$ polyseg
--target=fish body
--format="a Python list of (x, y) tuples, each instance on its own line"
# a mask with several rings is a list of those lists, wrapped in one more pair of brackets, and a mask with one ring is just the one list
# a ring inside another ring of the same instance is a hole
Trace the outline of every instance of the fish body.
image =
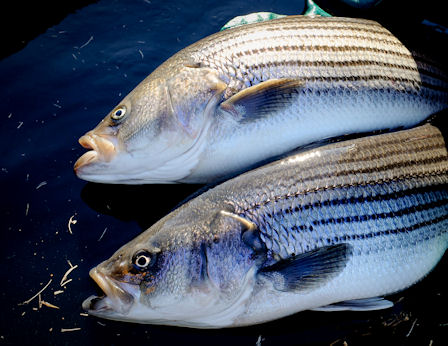
[(269, 21), (241, 26), (211, 35), (182, 50), (167, 60), (145, 79), (112, 110), (95, 129), (80, 138), (81, 145), (91, 150), (83, 155), (75, 165), (75, 171), (80, 178), (91, 181), (110, 183), (138, 184), (142, 183), (207, 182), (245, 170), (255, 164), (312, 142), (349, 133), (367, 132), (376, 130), (412, 127), (431, 115), (446, 108), (448, 103), (448, 84), (444, 72), (430, 61), (414, 55), (390, 32), (374, 21), (349, 18), (290, 16)]
[(445, 142), (439, 130), (430, 124), (412, 129), (330, 144), (283, 159), (243, 174), (209, 190), (179, 207), (115, 253), (111, 258), (91, 270), (90, 275), (105, 292), (106, 298), (90, 297), (82, 305), (89, 313), (104, 318), (143, 323), (162, 324), (202, 328), (213, 328), (242, 326), (265, 322), (308, 309), (327, 310), (372, 310), (390, 307), (392, 303), (379, 297), (400, 291), (421, 280), (437, 263), (448, 247), (448, 158)]

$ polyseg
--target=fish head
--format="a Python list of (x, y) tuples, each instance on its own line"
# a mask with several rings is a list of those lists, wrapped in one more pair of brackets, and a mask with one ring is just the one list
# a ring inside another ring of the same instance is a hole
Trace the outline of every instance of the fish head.
[[(80, 145), (90, 150), (80, 157), (74, 165), (75, 174), (82, 179), (95, 182), (136, 184), (147, 183), (170, 183), (177, 182), (188, 176), (198, 163), (205, 147), (207, 131), (217, 104), (221, 99), (221, 95), (226, 87), (214, 70), (191, 65), (181, 65), (176, 67), (166, 68), (152, 74), (144, 80), (132, 91), (92, 130), (88, 132), (79, 139)], [(163, 73), (167, 68), (169, 72)]]
[[(253, 251), (241, 241), (241, 226), (231, 222), (219, 223), (231, 232), (219, 235), (204, 232), (212, 225), (216, 225), (216, 219), (202, 223), (197, 218), (195, 223), (192, 218), (184, 218), (183, 225), (173, 220), (168, 220), (159, 227), (160, 222), (117, 251), (111, 258), (91, 270), (90, 275), (105, 293), (104, 297), (91, 296), (83, 302), (83, 307), (89, 314), (108, 319), (132, 322), (181, 326), (200, 328), (211, 328), (232, 326), (237, 318), (244, 313), (245, 303), (250, 296), (254, 286), (255, 266), (253, 262)], [(200, 234), (210, 234), (205, 239)]]

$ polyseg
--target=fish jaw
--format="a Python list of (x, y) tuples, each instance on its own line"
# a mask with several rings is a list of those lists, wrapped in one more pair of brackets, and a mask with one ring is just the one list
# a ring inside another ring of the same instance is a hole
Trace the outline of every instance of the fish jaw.
[(115, 315), (124, 316), (128, 314), (135, 301), (138, 301), (139, 293), (138, 286), (119, 282), (113, 279), (108, 275), (103, 273), (98, 268), (93, 268), (89, 274), (91, 277), (105, 293), (104, 297), (91, 296), (84, 301), (82, 305), (84, 309), (88, 311), (89, 313), (100, 317), (111, 318)]
[(76, 162), (74, 166), (74, 170), (77, 175), (81, 177), (84, 175), (84, 172), (89, 170), (89, 167), (99, 161), (109, 162), (116, 157), (117, 153), (117, 146), (113, 137), (111, 136), (101, 134), (97, 134), (93, 131), (90, 131), (78, 139), (81, 146), (87, 149), (91, 149), (80, 157)]

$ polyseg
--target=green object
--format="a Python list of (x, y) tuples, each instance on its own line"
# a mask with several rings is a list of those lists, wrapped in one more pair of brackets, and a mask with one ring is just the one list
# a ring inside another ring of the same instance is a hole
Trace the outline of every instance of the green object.
[[(270, 12), (257, 12), (242, 16), (238, 16), (234, 18), (225, 24), (220, 30), (221, 31), (228, 29), (237, 27), (243, 25), (255, 23), (262, 22), (270, 20), (287, 16)], [(331, 15), (323, 10), (311, 0), (306, 0), (306, 9), (303, 15), (308, 16), (316, 16), (331, 17)]]
[(262, 22), (278, 18), (284, 17), (287, 15), (281, 15), (269, 12), (256, 12), (258, 13), (253, 13), (243, 16), (239, 16), (234, 18), (225, 24), (220, 30), (220, 31), (236, 27), (243, 25), (255, 23)]
[(307, 0), (306, 3), (306, 9), (304, 13), (305, 16), (317, 16), (315, 15), (326, 17), (331, 17), (331, 15), (325, 11), (320, 8), (317, 4), (315, 4), (313, 0)]

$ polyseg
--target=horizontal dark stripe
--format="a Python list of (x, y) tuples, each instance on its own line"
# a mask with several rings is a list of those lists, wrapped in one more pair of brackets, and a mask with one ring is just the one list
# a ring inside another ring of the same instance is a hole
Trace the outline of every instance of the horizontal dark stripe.
[[(266, 27), (265, 31), (273, 31), (281, 33), (294, 31), (298, 32), (293, 36), (304, 37), (320, 36), (318, 32), (333, 31), (334, 33), (327, 36), (342, 38), (364, 38), (372, 40), (379, 40), (378, 38), (366, 35), (361, 37), (360, 33), (364, 34), (381, 35), (394, 38), (394, 43), (399, 43), (398, 39), (383, 27), (366, 24), (358, 24), (356, 27), (344, 25), (335, 25), (327, 23), (316, 23), (311, 22), (307, 23), (298, 23), (294, 25), (280, 26), (271, 26)], [(303, 30), (314, 30), (318, 33), (304, 33)], [(344, 34), (344, 32), (350, 32), (350, 34)], [(351, 33), (357, 33), (357, 36)]]
[(401, 199), (409, 197), (431, 193), (441, 192), (447, 188), (447, 183), (442, 185), (434, 185), (398, 191), (390, 193), (379, 194), (375, 196), (372, 195), (355, 197), (353, 196), (346, 198), (337, 198), (318, 201), (311, 203), (299, 205), (289, 207), (278, 211), (275, 213), (266, 212), (266, 216), (269, 218), (276, 218), (295, 213), (299, 213), (313, 208), (317, 208), (335, 206), (340, 206), (356, 204), (371, 203), (382, 201), (388, 201)]
[(427, 70), (424, 66), (427, 66), (434, 69), (439, 71), (439, 73), (445, 77), (447, 77), (446, 74), (446, 68), (443, 64), (442, 62), (433, 60), (430, 58), (415, 51), (411, 50), (411, 54), (418, 65)]
[[(256, 210), (263, 207), (271, 202), (276, 203), (281, 200), (285, 200), (310, 193), (314, 193), (322, 191), (336, 190), (339, 189), (370, 185), (379, 185), (394, 182), (404, 181), (408, 179), (425, 178), (429, 177), (446, 176), (448, 171), (437, 171), (435, 172), (420, 172), (404, 174), (402, 176), (398, 176), (391, 179), (383, 179), (367, 180), (359, 182), (341, 184), (330, 186), (319, 186), (311, 190), (302, 190), (290, 195), (281, 195), (260, 203), (255, 203), (245, 208), (243, 208), (239, 211), (242, 215), (253, 210), (256, 214)], [(301, 184), (306, 181), (312, 181), (317, 179), (328, 178), (328, 175), (318, 175), (320, 176), (309, 177), (305, 179), (297, 182)], [(371, 171), (374, 172), (378, 172), (378, 168)], [(351, 173), (357, 173), (356, 171)], [(408, 167), (409, 163), (407, 163)]]
[(280, 66), (313, 67), (345, 68), (350, 67), (362, 67), (364, 68), (373, 66), (376, 67), (381, 67), (385, 68), (385, 76), (389, 76), (390, 71), (386, 70), (392, 68), (418, 72), (418, 70), (415, 66), (411, 65), (402, 65), (394, 64), (382, 61), (374, 60), (353, 60), (349, 61), (307, 60), (285, 60), (268, 63), (262, 63), (250, 65), (245, 66), (245, 68), (251, 70), (254, 68), (263, 68), (273, 66), (277, 67)]
[[(448, 158), (445, 154), (442, 156), (432, 157), (418, 160), (406, 161), (392, 163), (381, 166), (368, 167), (362, 168), (356, 168), (356, 170), (342, 170), (338, 172), (334, 172), (331, 177), (341, 176), (345, 176), (355, 174), (362, 174), (366, 173), (366, 174), (382, 172), (391, 170), (396, 169), (409, 167), (416, 166), (424, 166), (428, 164), (440, 163), (441, 162), (446, 162)], [(323, 178), (328, 177), (328, 174), (322, 175), (316, 177), (317, 180)]]
[[(341, 18), (326, 18), (322, 20), (321, 18), (308, 18), (304, 17), (300, 18), (291, 18), (284, 18), (273, 21), (266, 21), (247, 27), (240, 28), (238, 31), (256, 30), (258, 32), (263, 29), (270, 30), (289, 30), (293, 28), (292, 30), (301, 30), (310, 28), (313, 29), (324, 29), (330, 27), (334, 30), (339, 30), (343, 28), (354, 31), (370, 28), (381, 33), (390, 34), (390, 32), (378, 23), (373, 21), (363, 20), (356, 20), (356, 18), (349, 18), (349, 20), (341, 20)], [(236, 30), (228, 32), (232, 37)]]
[[(279, 35), (266, 38), (261, 37), (256, 39), (248, 39), (230, 44), (222, 49), (221, 51), (225, 49), (237, 50), (251, 44), (263, 44), (262, 49), (270, 51), (294, 51), (298, 50), (315, 51), (323, 50), (326, 51), (340, 51), (340, 47), (345, 49), (341, 51), (346, 51), (346, 47), (353, 47), (353, 50), (360, 50), (363, 48), (374, 48), (359, 45), (361, 41), (368, 41), (370, 44), (374, 42), (389, 46), (397, 47), (401, 50), (406, 48), (397, 40), (389, 40), (382, 38), (374, 38), (366, 36), (354, 35), (317, 34), (315, 35), (308, 34), (296, 35), (296, 41), (301, 41), (305, 40), (312, 42), (318, 39), (327, 39), (327, 41), (334, 43), (333, 45), (302, 44), (300, 45), (296, 44), (292, 45), (283, 39), (285, 35), (280, 33)], [(402, 54), (407, 57), (412, 58), (412, 55), (408, 53), (402, 53), (397, 50), (393, 50), (388, 47), (388, 49), (381, 49), (386, 52)], [(238, 56), (245, 55), (253, 55), (257, 50), (246, 50), (235, 53), (234, 54)], [(352, 40), (353, 44), (349, 46), (345, 45), (344, 46), (336, 44), (340, 39), (348, 40)]]
[[(400, 217), (418, 213), (418, 212), (427, 211), (431, 209), (438, 208), (448, 205), (448, 197), (440, 200), (436, 200), (429, 203), (417, 205), (410, 208), (406, 208), (400, 209), (394, 211), (378, 213), (371, 214), (353, 215), (348, 215), (344, 217), (330, 218), (315, 220), (311, 222), (313, 226), (325, 225), (332, 224), (344, 224), (364, 222), (372, 220), (376, 220)], [(413, 196), (417, 197), (417, 195), (410, 195), (407, 197)], [(394, 200), (398, 201), (397, 197)]]
[[(343, 242), (353, 240), (360, 240), (390, 235), (394, 235), (411, 232), (417, 230), (421, 228), (429, 225), (428, 222), (432, 224), (436, 224), (444, 221), (448, 219), (448, 214), (447, 214), (440, 217), (413, 224), (411, 226), (385, 230), (381, 231), (375, 231), (363, 234), (345, 234), (331, 238), (326, 238), (327, 243), (339, 242)], [(444, 230), (443, 232), (447, 232), (448, 230)], [(323, 238), (320, 239), (323, 240)]]
[[(288, 45), (280, 46), (273, 47), (261, 47), (257, 48), (257, 52), (264, 53), (268, 51), (280, 51), (284, 50), (297, 51), (310, 51), (317, 52), (321, 51), (326, 52), (341, 52), (348, 53), (365, 52), (378, 54), (378, 53), (395, 56), (412, 60), (412, 56), (408, 53), (402, 53), (398, 51), (394, 51), (372, 47), (367, 47), (351, 45), (338, 46), (324, 45)], [(247, 55), (251, 55), (252, 49), (244, 51), (234, 52), (231, 47), (222, 47), (226, 51), (237, 57), (241, 57)]]
[(446, 84), (448, 84), (448, 76), (444, 74), (442, 73), (444, 72), (440, 71), (435, 72), (425, 67), (427, 66), (422, 66), (421, 64), (417, 63), (417, 68), (420, 74), (437, 80), (441, 81)]
[[(303, 76), (297, 77), (306, 82), (315, 83), (319, 82), (323, 83), (344, 82), (365, 82), (380, 81), (398, 83), (404, 83), (408, 85), (408, 87), (414, 87), (415, 91), (418, 91), (421, 86), (434, 90), (448, 91), (446, 88), (441, 87), (437, 86), (427, 83), (422, 83), (418, 80), (401, 77), (392, 77), (386, 73), (383, 75), (351, 76), (317, 76), (307, 77)], [(394, 91), (397, 90), (401, 91), (398, 87), (393, 89), (384, 87), (386, 88), (380, 89), (375, 84), (375, 89), (380, 90), (386, 90), (390, 89)], [(240, 74), (242, 77), (246, 76), (250, 71), (246, 71)], [(243, 78), (236, 78), (242, 82), (246, 80)]]

